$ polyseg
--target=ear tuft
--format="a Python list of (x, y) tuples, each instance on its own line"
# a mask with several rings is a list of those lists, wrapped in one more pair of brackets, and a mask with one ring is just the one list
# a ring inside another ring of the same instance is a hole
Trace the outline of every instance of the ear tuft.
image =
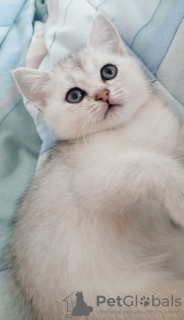
[(47, 72), (40, 71), (35, 69), (23, 68), (19, 68), (12, 71), (12, 75), (19, 90), (25, 98), (35, 105), (39, 109), (41, 109), (47, 105), (47, 100), (49, 93), (50, 89), (49, 91), (50, 74)]
[(88, 47), (92, 46), (93, 48), (102, 50), (103, 51), (111, 54), (122, 55), (128, 54), (122, 40), (120, 37), (118, 33), (112, 24), (103, 14), (99, 13), (97, 14), (96, 14), (92, 21), (90, 35), (88, 43)]

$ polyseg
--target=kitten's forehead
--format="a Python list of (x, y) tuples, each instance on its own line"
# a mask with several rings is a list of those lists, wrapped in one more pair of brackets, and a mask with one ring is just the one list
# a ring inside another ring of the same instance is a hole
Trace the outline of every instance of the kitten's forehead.
[(85, 56), (80, 54), (78, 54), (74, 55), (72, 58), (71, 56), (71, 61), (74, 66), (74, 68), (80, 69), (81, 71), (85, 71), (85, 65), (86, 61)]
[(74, 54), (65, 60), (61, 62), (57, 69), (57, 73), (61, 83), (63, 82), (67, 85), (69, 90), (72, 87), (79, 87), (82, 89), (87, 90), (90, 88), (91, 91), (93, 91), (92, 88), (97, 86), (104, 85), (100, 73), (101, 68), (106, 64), (111, 63), (116, 65), (116, 57), (109, 55), (102, 54), (101, 52), (95, 51), (88, 51), (86, 48), (82, 51)]
[(94, 68), (98, 67), (98, 61), (97, 56), (95, 60), (95, 57), (84, 50), (84, 51), (74, 54), (61, 63), (60, 68), (67, 73), (72, 73), (77, 71), (87, 73), (92, 71), (92, 68)]
[(99, 67), (100, 69), (100, 64), (96, 56), (96, 60), (95, 57), (83, 51), (73, 55), (60, 63), (56, 68), (54, 72), (57, 76), (58, 77), (60, 82), (64, 82), (66, 84), (70, 87), (77, 86), (85, 88), (86, 86), (90, 86), (93, 82), (98, 80), (101, 81), (100, 72)]

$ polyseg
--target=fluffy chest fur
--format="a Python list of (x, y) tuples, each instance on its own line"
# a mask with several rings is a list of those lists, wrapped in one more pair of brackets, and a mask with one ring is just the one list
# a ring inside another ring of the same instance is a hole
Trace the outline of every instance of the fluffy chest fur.
[[(43, 276), (42, 281), (46, 279), (54, 266), (55, 271), (53, 281), (59, 278), (59, 273), (68, 273), (67, 282), (62, 287), (69, 293), (72, 289), (73, 283), (86, 291), (85, 282), (90, 283), (92, 272), (98, 285), (94, 290), (105, 290), (106, 286), (116, 291), (120, 290), (118, 276), (120, 274), (125, 291), (135, 291), (148, 285), (148, 281), (153, 284), (154, 274), (158, 282), (165, 277), (170, 277), (173, 272), (178, 276), (183, 272), (180, 266), (183, 260), (183, 256), (175, 261), (175, 256), (179, 257), (179, 252), (183, 242), (183, 237), (178, 229), (171, 224), (167, 211), (151, 193), (143, 196), (141, 200), (137, 198), (137, 191), (129, 183), (129, 174), (125, 175), (136, 152), (140, 153), (146, 150), (150, 152), (164, 149), (164, 153), (172, 154), (175, 150), (179, 129), (176, 119), (162, 104), (158, 99), (153, 97), (151, 101), (139, 111), (133, 120), (131, 125), (125, 125), (117, 130), (110, 130), (106, 132), (100, 132), (75, 142), (63, 142), (56, 147), (42, 173), (37, 178), (22, 207), (22, 212), (27, 211), (22, 217), (18, 227), (21, 234), (20, 255), (31, 256), (34, 266), (32, 266), (32, 282), (38, 267)], [(155, 122), (150, 120), (150, 110), (152, 111), (154, 105), (154, 113), (163, 114), (163, 118), (158, 120), (154, 115)], [(169, 116), (171, 121), (166, 128), (159, 127), (160, 121)], [(150, 185), (144, 185), (140, 177), (140, 187), (143, 191)], [(149, 170), (149, 164), (143, 163), (144, 171)], [(136, 165), (133, 163), (133, 170), (137, 170)], [(129, 159), (125, 164), (123, 159)], [(165, 141), (169, 141), (167, 148)], [(103, 284), (101, 281), (103, 274)], [(125, 173), (123, 178), (122, 171)], [(76, 280), (76, 271), (78, 275)]]

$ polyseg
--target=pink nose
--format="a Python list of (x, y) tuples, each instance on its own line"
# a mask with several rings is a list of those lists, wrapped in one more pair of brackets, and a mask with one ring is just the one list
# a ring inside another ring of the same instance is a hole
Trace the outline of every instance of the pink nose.
[(101, 100), (108, 103), (109, 101), (109, 90), (103, 89), (105, 90), (103, 90), (96, 95), (96, 100), (98, 100), (96, 101)]

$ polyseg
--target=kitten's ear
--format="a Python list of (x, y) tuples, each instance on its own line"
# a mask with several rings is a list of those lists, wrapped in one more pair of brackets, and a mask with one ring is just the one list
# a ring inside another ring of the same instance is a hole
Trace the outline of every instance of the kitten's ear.
[(127, 51), (123, 43), (123, 42), (118, 33), (114, 27), (111, 23), (103, 14), (99, 13), (93, 18), (91, 28), (88, 44), (89, 48), (91, 46), (96, 49), (100, 49), (107, 53), (119, 55), (123, 55), (127, 54)]
[(19, 90), (26, 99), (28, 100), (41, 110), (47, 105), (47, 99), (49, 95), (49, 90), (50, 74), (47, 72), (40, 71), (35, 69), (25, 68), (19, 68), (12, 71), (12, 75)]

